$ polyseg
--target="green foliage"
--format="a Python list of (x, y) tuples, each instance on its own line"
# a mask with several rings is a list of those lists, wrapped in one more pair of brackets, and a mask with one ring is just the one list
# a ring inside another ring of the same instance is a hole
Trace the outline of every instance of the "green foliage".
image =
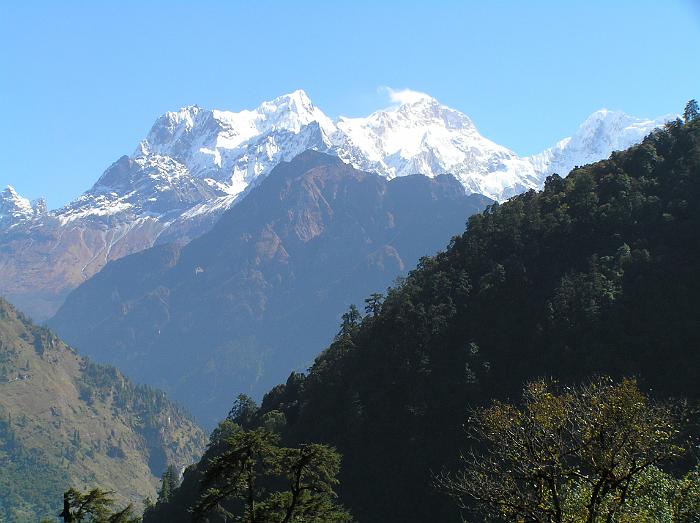
[(700, 116), (700, 108), (696, 100), (692, 99), (686, 105), (684, 111), (684, 119), (686, 123), (690, 122), (696, 119)]
[(42, 515), (51, 513), (56, 506), (54, 500), (63, 490), (69, 479), (67, 472), (56, 463), (34, 448), (25, 446), (22, 442), (22, 432), (26, 425), (21, 418), (13, 420), (12, 413), (0, 405), (0, 521), (17, 522), (35, 521)]
[(376, 316), (380, 313), (381, 309), (381, 305), (384, 297), (381, 293), (372, 293), (369, 298), (365, 299), (365, 310), (366, 314), (371, 314), (372, 316)]
[(86, 493), (83, 493), (73, 488), (64, 493), (64, 508), (60, 515), (65, 523), (138, 523), (141, 519), (133, 514), (133, 507), (129, 505), (122, 509), (112, 513), (112, 509), (115, 503), (110, 494), (112, 493), (96, 488)]
[(143, 501), (144, 512), (143, 513), (145, 518), (153, 510), (154, 510), (156, 505), (152, 498), (150, 496), (146, 496)]
[(359, 311), (353, 303), (349, 308), (347, 312), (343, 313), (342, 318), (340, 329), (337, 335), (338, 338), (342, 338), (351, 335), (358, 326), (360, 321), (362, 317)]
[(132, 384), (113, 368), (93, 364), (82, 359), (47, 329), (35, 325), (0, 298), (0, 362), (7, 380), (0, 379), (0, 521), (11, 523), (33, 522), (60, 512), (60, 498), (67, 485), (82, 487), (100, 484), (119, 493), (116, 497), (122, 503), (153, 492), (154, 471), (160, 475), (169, 460), (180, 464), (190, 462), (203, 449), (204, 435), (181, 411), (167, 400), (162, 392)]
[(37, 452), (26, 448), (16, 441), (9, 444), (0, 433), (0, 521), (17, 522), (37, 521), (40, 516), (54, 512), (57, 505), (55, 501), (69, 481), (69, 476), (65, 469), (47, 460)]
[(228, 414), (227, 419), (245, 428), (250, 427), (254, 422), (256, 415), (258, 412), (258, 407), (254, 400), (245, 394), (239, 394)]
[(173, 493), (179, 485), (179, 474), (174, 465), (170, 464), (161, 477), (161, 486), (158, 492), (157, 502), (162, 503), (166, 503), (170, 500)]
[[(686, 449), (680, 445), (680, 410), (652, 401), (640, 392), (634, 380), (624, 380), (617, 385), (608, 379), (599, 379), (589, 384), (557, 391), (552, 385), (542, 381), (530, 383), (524, 390), (522, 408), (499, 402), (474, 412), (468, 425), (468, 431), (477, 446), (486, 450), (467, 454), (463, 459), (463, 468), (455, 474), (445, 473), (437, 479), (439, 486), (459, 501), (461, 507), (467, 510), (474, 499), (480, 513), (489, 520), (598, 523), (620, 521), (659, 520), (656, 515), (668, 513), (672, 521), (679, 521), (680, 513), (699, 500), (684, 494), (674, 478), (658, 469), (680, 457)], [(658, 498), (652, 491), (663, 488), (667, 491), (667, 499)]]
[(334, 487), (338, 482), (336, 478), (340, 468), (340, 456), (331, 448), (317, 444), (303, 445), (298, 448), (284, 448), (278, 446), (279, 437), (263, 428), (249, 431), (236, 429), (231, 433), (214, 444), (222, 450), (209, 460), (204, 472), (202, 484), (206, 489), (193, 509), (194, 519), (202, 519), (214, 513), (243, 522), (287, 523), (291, 521), (308, 522), (341, 522), (350, 520), (348, 513), (334, 501), (335, 496)]
[(273, 410), (265, 413), (262, 417), (261, 424), (264, 429), (270, 432), (275, 433), (282, 433), (286, 425), (286, 417), (284, 413), (277, 410)]
[(115, 408), (133, 411), (144, 423), (148, 427), (159, 424), (158, 416), (166, 409), (172, 410), (173, 414), (189, 419), (188, 413), (177, 404), (170, 402), (163, 391), (141, 384), (134, 384), (128, 380), (114, 367), (106, 365), (96, 364), (85, 358), (82, 367), (81, 378), (79, 384), (82, 398), (90, 404), (97, 399), (102, 402), (111, 401)]
[[(651, 466), (641, 471), (629, 484), (627, 498), (622, 506), (619, 506), (619, 499), (614, 496), (605, 496), (600, 505), (600, 515), (592, 521), (603, 523), (611, 509), (618, 507), (613, 521), (617, 523), (632, 523), (646, 521), (657, 523), (694, 523), (700, 520), (700, 474), (697, 468), (679, 479), (655, 466)], [(568, 492), (564, 504), (564, 511), (571, 516), (565, 520), (574, 523), (586, 523), (587, 503), (592, 497), (590, 484), (582, 481), (575, 481)]]

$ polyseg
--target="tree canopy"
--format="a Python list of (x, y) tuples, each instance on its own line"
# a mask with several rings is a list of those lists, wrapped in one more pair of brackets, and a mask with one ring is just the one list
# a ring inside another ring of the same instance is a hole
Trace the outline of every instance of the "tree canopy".
[[(700, 486), (695, 472), (679, 480), (661, 470), (683, 455), (691, 445), (680, 438), (684, 411), (682, 404), (659, 403), (644, 395), (634, 380), (626, 379), (618, 383), (602, 378), (581, 386), (562, 388), (540, 380), (526, 385), (523, 394), (522, 407), (496, 401), (488, 407), (475, 410), (466, 426), (475, 446), (484, 451), (472, 451), (464, 456), (462, 469), (455, 473), (443, 473), (437, 480), (438, 485), (457, 500), (463, 509), (471, 509), (475, 500), (477, 512), (488, 520), (499, 521), (555, 523), (570, 522), (591, 523), (621, 521), (661, 520), (657, 515), (668, 514), (673, 522), (690, 521), (684, 517), (691, 510), (695, 518), (700, 502)], [(654, 488), (666, 491), (665, 501), (648, 497)]]
[(328, 523), (350, 521), (350, 516), (335, 500), (334, 486), (338, 483), (336, 477), (340, 468), (340, 456), (332, 448), (317, 444), (306, 444), (296, 448), (278, 447), (279, 436), (265, 429), (246, 431), (232, 425), (229, 433), (215, 444), (222, 450), (210, 459), (205, 469), (201, 486), (206, 489), (193, 509), (195, 520), (201, 520), (214, 513), (246, 523), (287, 523), (291, 522)]
[(115, 504), (110, 492), (96, 488), (84, 494), (77, 489), (71, 488), (64, 493), (64, 508), (60, 515), (65, 523), (137, 523), (142, 519), (135, 515), (132, 505), (128, 505), (124, 508), (115, 512), (111, 511)]
[(700, 116), (700, 108), (697, 101), (694, 99), (688, 102), (685, 107), (684, 112), (684, 119), (686, 123), (694, 120)]

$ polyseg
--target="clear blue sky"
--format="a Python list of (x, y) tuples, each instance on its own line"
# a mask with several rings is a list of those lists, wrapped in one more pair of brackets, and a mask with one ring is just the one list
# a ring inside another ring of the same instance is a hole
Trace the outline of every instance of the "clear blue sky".
[(122, 154), (131, 154), (158, 115), (191, 104), (231, 110), (254, 107), (262, 101), (298, 88), (304, 88), (316, 105), (330, 115), (360, 116), (388, 105), (387, 95), (377, 89), (381, 86), (422, 90), (472, 117), (483, 135), (522, 154), (537, 152), (570, 133), (591, 112), (603, 106), (649, 117), (680, 111), (689, 97), (700, 98), (700, 3), (696, 0), (605, 0), (413, 2), (407, 1), (197, 1), (0, 1), (0, 155), (0, 185), (12, 184), (26, 197), (46, 196), (50, 207), (58, 207), (91, 186), (104, 169)]

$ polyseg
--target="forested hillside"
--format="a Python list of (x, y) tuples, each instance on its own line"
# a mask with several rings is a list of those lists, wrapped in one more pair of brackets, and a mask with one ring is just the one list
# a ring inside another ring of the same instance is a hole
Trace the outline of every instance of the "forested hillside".
[[(462, 429), (469, 406), (479, 406), (494, 398), (517, 400), (524, 382), (535, 377), (553, 377), (572, 384), (599, 372), (615, 377), (637, 375), (642, 388), (659, 395), (700, 397), (700, 275), (700, 120), (677, 121), (650, 135), (642, 144), (597, 163), (572, 170), (568, 177), (550, 176), (542, 192), (531, 191), (470, 218), (466, 232), (453, 240), (447, 250), (431, 258), (423, 258), (416, 269), (384, 296), (370, 296), (363, 315), (351, 307), (332, 343), (316, 360), (308, 375), (294, 374), (266, 395), (260, 408), (245, 402), (232, 417), (246, 428), (274, 422), (287, 445), (317, 441), (333, 445), (343, 454), (339, 500), (362, 522), (459, 521), (455, 507), (433, 487), (432, 472), (455, 467), (466, 440)], [(204, 463), (186, 472), (184, 483), (166, 509), (174, 520), (189, 521), (188, 509), (200, 496), (198, 482)]]
[(161, 391), (133, 384), (114, 368), (94, 364), (82, 358), (49, 330), (35, 325), (0, 298), (0, 522), (35, 522), (44, 517), (57, 516), (62, 507), (62, 493), (70, 486), (82, 489), (99, 487), (114, 491), (119, 503), (132, 502), (138, 511), (145, 496), (154, 497), (159, 477), (170, 463), (180, 469), (198, 458), (203, 449), (204, 434), (182, 409), (169, 401)]

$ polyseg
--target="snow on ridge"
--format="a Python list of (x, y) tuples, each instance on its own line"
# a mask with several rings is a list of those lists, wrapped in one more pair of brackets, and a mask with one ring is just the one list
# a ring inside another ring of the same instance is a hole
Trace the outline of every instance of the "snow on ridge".
[(19, 195), (12, 185), (7, 185), (6, 187), (0, 196), (0, 200), (4, 204), (10, 205), (19, 212), (31, 212), (32, 207), (29, 200)]
[[(541, 188), (547, 175), (553, 172), (565, 174), (574, 166), (605, 158), (613, 151), (629, 147), (670, 118), (640, 119), (621, 112), (602, 109), (591, 114), (572, 135), (537, 155), (522, 158), (513, 151), (482, 136), (468, 116), (441, 103), (429, 95), (415, 91), (386, 89), (393, 106), (359, 118), (339, 117), (333, 121), (315, 106), (303, 90), (297, 90), (262, 103), (257, 107), (236, 112), (190, 106), (160, 116), (132, 155), (122, 157), (105, 171), (93, 188), (63, 208), (48, 214), (58, 218), (61, 223), (86, 218), (130, 221), (140, 216), (148, 216), (166, 222), (223, 212), (283, 160), (287, 161), (305, 150), (313, 149), (335, 155), (357, 168), (377, 173), (388, 178), (418, 173), (431, 177), (446, 173), (453, 174), (469, 192), (479, 193), (501, 201), (526, 190)], [(28, 210), (33, 206), (25, 199), (13, 198), (6, 189), (2, 196), (18, 209), (10, 220), (6, 201), (0, 209), (0, 220), (13, 223), (47, 213)]]
[(553, 146), (540, 153), (527, 158), (533, 165), (538, 175), (542, 180), (554, 172), (565, 177), (576, 165), (583, 165), (603, 159), (608, 158), (613, 151), (623, 150), (642, 141), (644, 137), (655, 129), (676, 118), (676, 115), (667, 115), (652, 119), (634, 117), (621, 111), (614, 111), (607, 109), (600, 109), (587, 117), (572, 136), (561, 140)]
[(47, 213), (45, 200), (41, 198), (32, 201), (18, 194), (12, 186), (8, 185), (0, 194), (0, 229), (6, 229), (11, 228), (19, 224), (41, 216)]
[(622, 112), (602, 109), (589, 116), (574, 136), (565, 139), (538, 155), (524, 157), (482, 136), (468, 116), (446, 106), (427, 94), (410, 90), (393, 90), (386, 87), (390, 100), (397, 104), (358, 118), (338, 117), (334, 122), (314, 105), (302, 89), (260, 104), (256, 109), (237, 112), (202, 109), (192, 106), (159, 118), (146, 139), (142, 142), (133, 158), (155, 154), (173, 157), (186, 166), (192, 176), (211, 180), (224, 189), (228, 196), (240, 195), (256, 179), (267, 174), (279, 161), (291, 159), (297, 153), (310, 148), (336, 155), (357, 168), (375, 172), (388, 178), (419, 172), (431, 177), (446, 173), (454, 174), (470, 192), (479, 192), (497, 200), (502, 200), (528, 189), (541, 187), (547, 173), (557, 169), (563, 172), (572, 162), (586, 163), (607, 157), (611, 151), (632, 145), (665, 120), (647, 120), (631, 117)]
[(298, 134), (308, 125), (317, 122), (327, 135), (335, 132), (335, 125), (321, 110), (316, 108), (302, 89), (260, 104), (256, 109), (236, 112), (202, 109), (197, 106), (186, 107), (175, 113), (167, 113), (158, 119), (147, 136), (139, 145), (132, 158), (154, 154), (173, 157), (187, 166), (193, 174), (221, 179), (220, 170), (230, 174), (240, 157), (245, 155), (247, 147), (266, 135), (277, 132)]

